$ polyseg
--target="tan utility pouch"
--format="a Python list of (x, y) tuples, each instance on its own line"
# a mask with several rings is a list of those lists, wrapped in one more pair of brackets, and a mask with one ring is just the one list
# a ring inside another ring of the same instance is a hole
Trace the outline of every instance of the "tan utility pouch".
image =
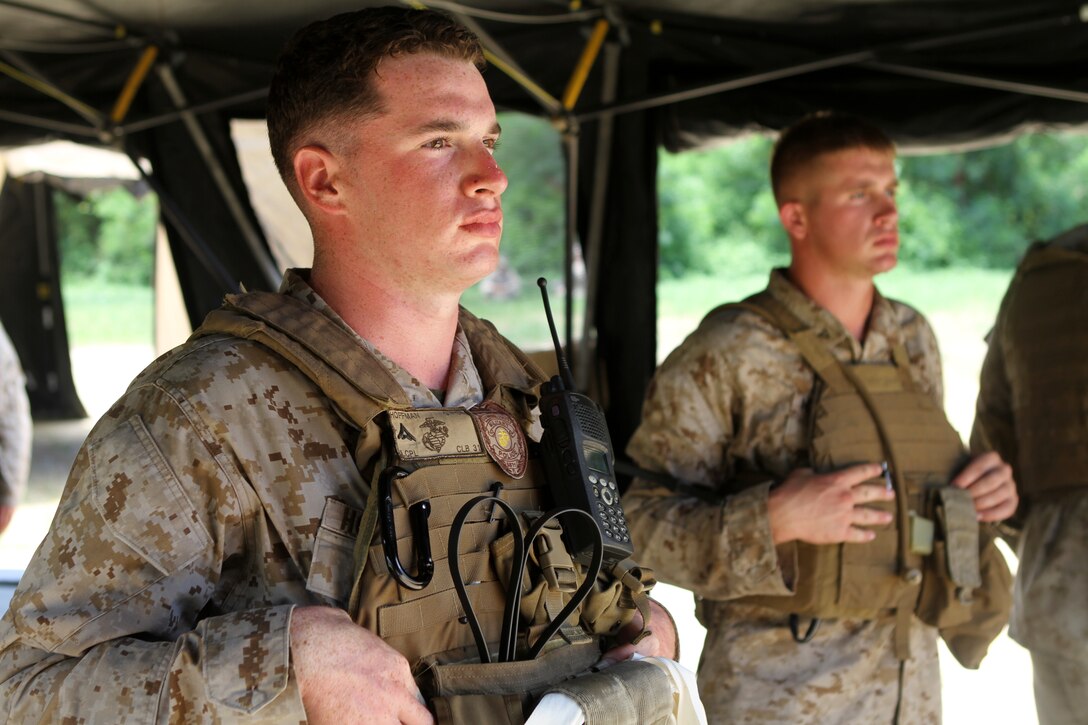
[(937, 522), (938, 531), (932, 545), (932, 553), (925, 558), (923, 583), (915, 613), (925, 623), (935, 627), (950, 627), (970, 620), (975, 592), (982, 584), (979, 553), (979, 527), (973, 500), (968, 491), (949, 485), (930, 490), (930, 507)]
[(977, 669), (992, 642), (1007, 622), (1011, 606), (1012, 576), (1000, 551), (996, 546), (992, 529), (978, 525), (973, 501), (968, 492), (951, 486), (944, 486), (933, 491), (931, 501), (938, 528), (931, 555), (926, 558), (926, 573), (915, 614), (924, 622), (937, 628), (954, 656), (966, 668)]
[(585, 672), (599, 660), (601, 652), (596, 641), (560, 647), (542, 653), (535, 659), (512, 662), (485, 664), (436, 664), (428, 668), (416, 678), (433, 712), (439, 725), (521, 725), (544, 692), (557, 684)]
[(979, 540), (981, 585), (976, 592), (970, 608), (970, 617), (962, 623), (940, 627), (940, 633), (950, 651), (961, 665), (969, 669), (977, 669), (988, 650), (989, 645), (999, 634), (1008, 621), (1012, 602), (1012, 575), (1001, 552), (995, 544), (995, 535), (992, 527), (985, 527), (980, 530)]

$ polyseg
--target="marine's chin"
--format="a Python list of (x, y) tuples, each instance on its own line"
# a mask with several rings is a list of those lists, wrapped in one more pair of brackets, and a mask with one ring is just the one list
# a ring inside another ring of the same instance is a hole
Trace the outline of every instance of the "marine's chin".
[(499, 262), (498, 244), (491, 245), (480, 245), (473, 249), (462, 261), (462, 268), (465, 273), (465, 277), (468, 282), (466, 286), (471, 286), (481, 281), (497, 270)]
[(897, 266), (898, 261), (897, 254), (893, 253), (887, 255), (883, 255), (875, 259), (873, 263), (870, 267), (874, 275), (889, 272)]

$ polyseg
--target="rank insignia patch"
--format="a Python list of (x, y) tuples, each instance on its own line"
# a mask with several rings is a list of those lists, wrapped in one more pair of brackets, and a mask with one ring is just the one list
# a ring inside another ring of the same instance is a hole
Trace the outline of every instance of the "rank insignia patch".
[(394, 432), (394, 444), (401, 458), (406, 460), (431, 458), (481, 455), (483, 451), (473, 420), (463, 409), (418, 409), (405, 411), (389, 410), (390, 419)]
[(512, 415), (496, 403), (488, 401), (474, 407), (468, 411), (472, 417), (484, 447), (487, 452), (503, 471), (515, 479), (519, 479), (525, 474), (528, 458), (527, 445), (523, 431)]

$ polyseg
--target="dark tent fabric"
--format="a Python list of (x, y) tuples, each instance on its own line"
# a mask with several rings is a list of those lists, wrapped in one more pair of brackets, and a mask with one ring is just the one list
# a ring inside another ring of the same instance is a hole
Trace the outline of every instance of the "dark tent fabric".
[(16, 178), (7, 178), (0, 193), (0, 248), (19, 252), (6, 254), (6, 263), (0, 267), (0, 318), (13, 343), (27, 377), (27, 392), (35, 420), (82, 418), (87, 415), (75, 389), (69, 356), (67, 331), (61, 295), (60, 274), (53, 210), (53, 191), (56, 185), (48, 175), (38, 173)]
[[(621, 449), (638, 418), (638, 404), (655, 365), (656, 171), (657, 148), (684, 149), (747, 131), (780, 129), (810, 110), (829, 108), (858, 112), (880, 123), (905, 147), (965, 146), (989, 142), (1027, 129), (1088, 123), (1088, 12), (1080, 2), (1000, 0), (614, 0), (576, 3), (554, 0), (437, 0), (429, 5), (454, 12), (476, 29), (498, 59), (485, 76), (499, 108), (548, 115), (578, 132), (578, 233), (591, 273), (590, 328), (596, 332), (596, 359), (578, 367), (600, 373), (615, 443)], [(231, 117), (259, 118), (275, 52), (292, 32), (309, 21), (380, 2), (316, 2), (208, 3), (183, 0), (0, 0), (0, 146), (57, 136), (122, 145), (151, 161), (190, 316), (195, 324), (238, 281), (255, 290), (273, 285), (266, 242), (255, 227), (226, 130)], [(560, 103), (594, 27), (608, 21), (605, 50), (592, 66), (586, 85), (567, 112)], [(153, 70), (141, 83), (134, 71), (149, 45), (159, 49)], [(519, 68), (542, 92), (529, 92), (499, 66)], [(129, 108), (123, 90), (129, 78), (138, 90)]]

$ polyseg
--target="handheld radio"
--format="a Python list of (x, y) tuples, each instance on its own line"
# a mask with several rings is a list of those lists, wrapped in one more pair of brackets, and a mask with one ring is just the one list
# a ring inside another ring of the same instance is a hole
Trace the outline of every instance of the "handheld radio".
[(558, 507), (576, 507), (590, 513), (599, 531), (593, 531), (594, 523), (580, 516), (563, 524), (571, 556), (583, 563), (588, 562), (595, 542), (603, 539), (605, 565), (618, 562), (632, 555), (633, 547), (619, 498), (612, 446), (603, 411), (592, 399), (575, 391), (572, 376), (561, 349), (548, 298), (545, 277), (538, 280), (560, 373), (542, 385), (539, 406), (543, 431), (541, 441), (544, 470)]

